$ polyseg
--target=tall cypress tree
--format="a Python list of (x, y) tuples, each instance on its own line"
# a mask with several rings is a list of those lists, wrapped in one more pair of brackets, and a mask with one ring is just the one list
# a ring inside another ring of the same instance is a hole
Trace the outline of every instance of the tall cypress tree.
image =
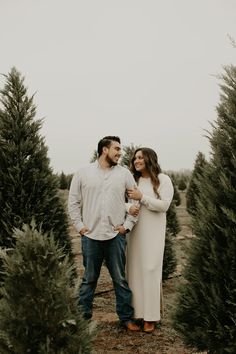
[(197, 206), (196, 205), (196, 201), (199, 195), (202, 191), (201, 190), (200, 181), (201, 177), (203, 174), (207, 164), (207, 162), (203, 153), (199, 152), (197, 155), (194, 165), (193, 171), (190, 180), (186, 194), (186, 203), (187, 211), (192, 215), (194, 215), (196, 211)]
[(210, 353), (224, 354), (228, 353), (232, 354), (236, 353), (236, 217), (236, 106), (236, 66), (230, 66), (225, 68), (222, 78), (220, 103), (217, 108), (218, 116), (210, 136), (211, 150), (211, 160), (201, 180), (201, 192), (198, 199), (196, 216), (194, 218), (194, 231), (197, 237), (193, 242), (191, 253), (185, 273), (186, 282), (180, 291), (179, 298), (174, 316), (174, 327), (181, 332), (187, 344), (195, 347), (199, 350), (206, 350)]
[(63, 203), (59, 196), (57, 179), (53, 174), (50, 166), (44, 139), (39, 133), (43, 121), (35, 119), (36, 112), (36, 108), (33, 102), (33, 97), (28, 97), (26, 88), (24, 85), (24, 79), (14, 67), (7, 76), (5, 74), (5, 86), (0, 92), (0, 100), (1, 104), (0, 115), (0, 246), (8, 248), (14, 246), (15, 241), (12, 237), (12, 231), (14, 227), (20, 228), (25, 223), (30, 223), (33, 216), (37, 225), (42, 225), (42, 232), (54, 230), (55, 239), (63, 246), (65, 246), (65, 252), (70, 252), (70, 241), (68, 235), (68, 223)]

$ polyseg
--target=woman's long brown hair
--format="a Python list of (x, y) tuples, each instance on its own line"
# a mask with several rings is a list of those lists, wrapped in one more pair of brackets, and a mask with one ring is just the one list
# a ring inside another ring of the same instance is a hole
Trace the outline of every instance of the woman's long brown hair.
[(136, 149), (132, 158), (131, 163), (130, 171), (131, 171), (137, 183), (138, 183), (138, 181), (141, 176), (141, 172), (135, 170), (134, 163), (136, 153), (140, 151), (142, 152), (145, 164), (145, 166), (150, 176), (153, 187), (154, 193), (159, 197), (158, 191), (157, 190), (159, 186), (160, 182), (158, 176), (160, 172), (161, 174), (161, 169), (158, 163), (158, 158), (156, 152), (150, 148), (143, 147), (139, 147), (141, 148)]

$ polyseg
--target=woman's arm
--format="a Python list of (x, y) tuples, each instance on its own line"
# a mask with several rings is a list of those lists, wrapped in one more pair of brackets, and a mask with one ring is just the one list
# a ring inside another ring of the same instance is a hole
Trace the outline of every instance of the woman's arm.
[(160, 183), (159, 192), (160, 197), (159, 199), (145, 195), (142, 195), (140, 202), (146, 206), (149, 210), (157, 211), (158, 212), (166, 212), (168, 209), (172, 200), (174, 191), (172, 183), (169, 177), (165, 175), (165, 179)]
[(141, 191), (137, 188), (128, 191), (128, 194), (130, 198), (137, 200), (139, 200), (141, 204), (143, 204), (150, 210), (156, 211), (159, 212), (166, 212), (168, 209), (172, 200), (174, 191), (172, 183), (170, 178), (166, 175), (162, 176), (162, 177), (158, 191), (160, 196), (160, 198), (151, 197), (147, 195), (141, 193)]

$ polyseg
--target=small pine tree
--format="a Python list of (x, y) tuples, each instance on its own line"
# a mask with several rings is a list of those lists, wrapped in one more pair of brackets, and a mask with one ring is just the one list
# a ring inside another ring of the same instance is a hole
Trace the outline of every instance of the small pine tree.
[(63, 190), (69, 189), (68, 188), (68, 183), (67, 176), (63, 173), (65, 172), (61, 172), (60, 176), (59, 177), (59, 188)]
[(165, 243), (164, 255), (163, 262), (163, 267), (162, 278), (164, 281), (167, 280), (170, 275), (171, 274), (175, 271), (177, 263), (176, 253), (175, 250), (173, 242), (173, 237), (167, 230), (166, 234)]
[(181, 191), (185, 191), (187, 187), (185, 180), (181, 178), (178, 184), (178, 189)]
[(69, 190), (70, 189), (70, 185), (72, 180), (73, 174), (70, 174), (66, 176), (67, 180), (67, 189)]
[(186, 281), (180, 290), (174, 316), (174, 326), (182, 335), (186, 343), (201, 351), (205, 350), (210, 354), (236, 354), (236, 240), (236, 210), (235, 206), (236, 196), (236, 155), (235, 151), (236, 145), (236, 66), (225, 67), (221, 88), (222, 92), (220, 102), (217, 108), (218, 117), (213, 127), (213, 131), (210, 136), (211, 150), (211, 159), (206, 170), (200, 179), (201, 189), (197, 202), (197, 207), (193, 222), (194, 233), (197, 237), (193, 241), (191, 252), (185, 272)]
[(98, 155), (97, 150), (94, 150), (93, 154), (90, 160), (90, 163), (92, 163), (96, 161), (98, 157)]
[(176, 185), (173, 180), (172, 180), (174, 191), (173, 200), (176, 206), (179, 206), (181, 204), (181, 200), (179, 192), (177, 187), (176, 186)]
[(185, 169), (183, 169), (179, 171), (170, 171), (167, 173), (171, 178), (174, 183), (174, 184), (178, 186), (181, 180), (183, 180), (185, 182), (186, 186), (189, 182), (191, 174), (191, 170)]
[(58, 186), (57, 179), (53, 174), (49, 164), (49, 159), (47, 156), (47, 148), (44, 142), (44, 138), (39, 135), (42, 122), (34, 119), (36, 114), (36, 108), (33, 102), (33, 96), (29, 98), (27, 95), (27, 90), (24, 84), (24, 79), (14, 67), (9, 74), (5, 75), (6, 83), (4, 89), (0, 90), (0, 100), (2, 107), (0, 110), (0, 247), (10, 247), (14, 246), (14, 238), (12, 238), (12, 231), (14, 227), (20, 228), (25, 223), (30, 223), (33, 215), (37, 225), (42, 225), (42, 231), (49, 231), (53, 229), (56, 240), (63, 246), (65, 246), (65, 252), (71, 252), (71, 248), (68, 233), (68, 222), (63, 203), (58, 193)]
[(181, 230), (180, 224), (178, 219), (176, 211), (175, 202), (173, 199), (168, 210), (167, 211), (167, 229), (171, 235), (176, 236)]
[(64, 250), (55, 243), (53, 235), (43, 235), (35, 229), (34, 225), (29, 226), (23, 225), (23, 231), (15, 228), (14, 237), (16, 241), (15, 248), (9, 253), (1, 251), (0, 256), (3, 262), (4, 283), (0, 290), (1, 297), (0, 302), (0, 350), (2, 354), (12, 353), (23, 354), (27, 353), (38, 354), (68, 354), (91, 353), (91, 341), (94, 332), (88, 327), (88, 323), (79, 312), (74, 288), (71, 284), (71, 278), (74, 271), (68, 257), (64, 258)]
[(177, 263), (177, 258), (174, 246), (173, 236), (176, 236), (181, 230), (180, 224), (177, 216), (176, 207), (176, 203), (180, 203), (180, 198), (179, 193), (176, 187), (174, 182), (174, 178), (171, 177), (173, 186), (174, 188), (174, 196), (166, 215), (167, 219), (167, 225), (166, 232), (165, 245), (163, 263), (163, 273), (162, 275), (164, 280), (168, 279), (169, 275), (175, 271)]
[(186, 203), (187, 211), (192, 215), (194, 215), (196, 211), (197, 206), (196, 205), (198, 196), (201, 193), (200, 178), (202, 176), (207, 165), (207, 162), (203, 153), (199, 152), (197, 155), (195, 162), (193, 171), (190, 180), (186, 194)]
[(125, 146), (123, 147), (124, 153), (122, 156), (120, 164), (125, 167), (130, 168), (131, 160), (137, 148), (141, 147), (139, 146), (135, 146), (132, 142), (130, 146)]

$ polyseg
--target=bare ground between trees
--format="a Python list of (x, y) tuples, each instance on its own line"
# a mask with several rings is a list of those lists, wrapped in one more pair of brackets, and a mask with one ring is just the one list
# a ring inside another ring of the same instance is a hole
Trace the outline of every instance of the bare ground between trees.
[[(190, 227), (190, 218), (186, 212), (185, 197), (185, 193), (180, 191), (182, 203), (177, 209), (177, 213), (181, 226), (181, 231), (174, 240), (174, 245), (177, 255), (177, 265), (176, 272), (163, 284), (164, 306), (164, 315), (162, 318), (161, 324), (152, 334), (148, 334), (141, 332), (131, 333), (120, 327), (118, 318), (115, 309), (115, 298), (112, 283), (107, 269), (103, 266), (96, 291), (94, 303), (93, 321), (95, 321), (97, 326), (97, 335), (95, 339), (93, 345), (95, 353), (101, 354), (106, 353), (145, 353), (168, 354), (193, 354), (197, 351), (189, 348), (184, 344), (179, 335), (171, 326), (171, 312), (175, 306), (177, 289), (178, 284), (182, 281), (181, 275), (186, 259), (186, 246), (190, 243), (193, 236)], [(80, 237), (72, 225), (70, 231), (74, 251), (79, 275), (82, 276), (83, 272), (82, 258), (80, 244)], [(64, 195), (66, 197), (66, 191)]]

